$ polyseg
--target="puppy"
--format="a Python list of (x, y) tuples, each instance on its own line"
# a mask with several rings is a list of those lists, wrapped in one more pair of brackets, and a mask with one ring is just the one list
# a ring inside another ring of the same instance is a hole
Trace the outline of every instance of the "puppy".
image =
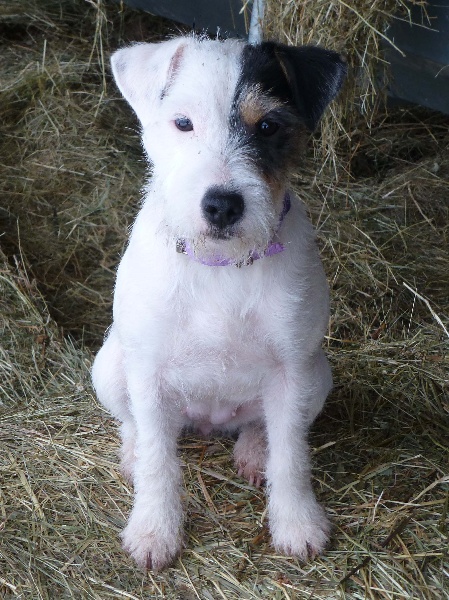
[(288, 188), (289, 173), (300, 164), (300, 151), (307, 133), (314, 130), (327, 104), (336, 96), (346, 73), (345, 61), (338, 54), (316, 47), (289, 47), (268, 41), (254, 47), (238, 40), (214, 41), (200, 37), (181, 37), (161, 43), (132, 45), (112, 55), (112, 69), (118, 87), (141, 121), (143, 146), (154, 171), (145, 188), (143, 202), (117, 273), (113, 323), (93, 365), (93, 382), (99, 399), (121, 423), (123, 473), (135, 486), (134, 506), (122, 536), (124, 547), (141, 566), (158, 570), (170, 564), (181, 550), (183, 514), (180, 495), (181, 473), (177, 452), (177, 437), (184, 428), (195, 428), (206, 434), (215, 431), (238, 433), (234, 456), (238, 473), (257, 485), (266, 479), (270, 530), (275, 550), (304, 560), (324, 550), (330, 525), (313, 492), (307, 436), (309, 426), (320, 411), (333, 382), (321, 344), (329, 319), (328, 287), (314, 241), (314, 233), (299, 199)]

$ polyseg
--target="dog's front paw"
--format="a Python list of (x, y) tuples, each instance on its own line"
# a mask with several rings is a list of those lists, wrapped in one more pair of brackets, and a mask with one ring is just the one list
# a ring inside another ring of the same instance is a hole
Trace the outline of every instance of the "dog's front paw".
[(322, 507), (315, 500), (314, 502), (303, 506), (295, 514), (291, 514), (284, 516), (281, 514), (270, 521), (270, 527), (273, 545), (278, 552), (288, 556), (294, 556), (304, 561), (311, 559), (322, 553), (328, 541), (331, 527), (328, 519)]
[(167, 530), (163, 527), (151, 527), (150, 520), (145, 521), (132, 515), (128, 524), (122, 533), (123, 548), (133, 557), (139, 567), (143, 569), (151, 569), (155, 571), (159, 571), (170, 565), (181, 552), (181, 533), (180, 528), (167, 527)]

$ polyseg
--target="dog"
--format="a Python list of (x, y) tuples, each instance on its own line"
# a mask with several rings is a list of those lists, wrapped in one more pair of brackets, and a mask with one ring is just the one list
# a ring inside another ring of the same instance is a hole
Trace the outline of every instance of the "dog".
[(289, 175), (300, 165), (302, 147), (330, 101), (336, 97), (347, 72), (345, 60), (338, 54), (316, 46), (292, 47), (269, 41), (253, 46), (238, 40), (213, 40), (200, 36), (185, 36), (158, 43), (140, 43), (116, 51), (111, 58), (114, 81), (140, 120), (143, 146), (153, 170), (144, 190), (144, 200), (117, 272), (112, 325), (92, 367), (93, 384), (100, 402), (121, 422), (122, 472), (134, 485), (134, 506), (122, 536), (123, 546), (141, 567), (158, 570), (170, 565), (181, 550), (183, 518), (181, 495), (181, 469), (177, 454), (177, 438), (184, 428), (194, 428), (207, 435), (215, 431), (238, 435), (233, 454), (238, 473), (252, 484), (267, 483), (268, 519), (273, 545), (281, 553), (304, 560), (323, 551), (329, 537), (329, 520), (313, 495), (307, 431), (321, 409), (332, 386), (330, 367), (321, 347), (329, 317), (328, 285), (316, 246), (313, 228), (299, 199), (288, 188)]

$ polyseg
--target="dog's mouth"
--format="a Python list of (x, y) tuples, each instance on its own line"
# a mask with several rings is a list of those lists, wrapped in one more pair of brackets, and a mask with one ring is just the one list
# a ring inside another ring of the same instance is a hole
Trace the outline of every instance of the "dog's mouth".
[(196, 262), (209, 266), (227, 266), (232, 265), (237, 267), (241, 267), (251, 265), (255, 260), (283, 252), (285, 248), (281, 242), (272, 241), (264, 245), (263, 249), (259, 250), (255, 248), (243, 250), (243, 247), (236, 252), (237, 248), (232, 252), (222, 252), (222, 248), (219, 243), (215, 248), (209, 248), (207, 252), (203, 252), (204, 248), (204, 244), (199, 244), (190, 243), (190, 241), (179, 237), (176, 242), (176, 252), (187, 255)]
[(282, 251), (283, 245), (274, 241), (275, 235), (274, 231), (272, 237), (262, 240), (252, 240), (253, 244), (249, 244), (239, 227), (234, 226), (225, 229), (210, 227), (200, 236), (194, 239), (178, 237), (176, 241), (176, 252), (187, 255), (195, 261), (205, 265), (214, 266), (225, 266), (229, 265), (240, 266), (252, 264), (254, 260)]
[(222, 241), (229, 240), (233, 238), (238, 236), (237, 228), (233, 227), (228, 227), (224, 229), (216, 227), (209, 227), (205, 235), (205, 236), (213, 240)]

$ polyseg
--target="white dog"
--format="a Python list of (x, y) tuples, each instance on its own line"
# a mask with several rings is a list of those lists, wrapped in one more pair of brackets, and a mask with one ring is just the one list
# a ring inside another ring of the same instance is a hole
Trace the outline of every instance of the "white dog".
[(154, 44), (139, 44), (117, 51), (111, 59), (115, 81), (141, 122), (143, 146), (154, 169), (117, 274), (114, 304), (114, 322), (93, 366), (93, 381), (99, 399), (121, 423), (123, 472), (134, 484), (135, 502), (122, 542), (139, 565), (158, 570), (169, 564), (180, 551), (182, 542), (181, 470), (177, 454), (177, 437), (184, 427), (194, 427), (206, 434), (213, 430), (240, 433), (233, 452), (238, 473), (257, 485), (265, 478), (267, 484), (269, 525), (276, 550), (304, 559), (323, 550), (329, 534), (329, 523), (312, 490), (307, 434), (310, 425), (320, 411), (332, 384), (330, 369), (321, 347), (329, 316), (327, 284), (314, 242), (314, 233), (300, 202), (287, 188), (289, 171), (300, 162), (299, 150), (308, 131), (313, 130), (327, 104), (335, 97), (345, 76), (346, 64), (340, 55), (317, 47), (290, 48), (270, 41), (253, 47), (237, 40), (215, 41), (191, 36)]

